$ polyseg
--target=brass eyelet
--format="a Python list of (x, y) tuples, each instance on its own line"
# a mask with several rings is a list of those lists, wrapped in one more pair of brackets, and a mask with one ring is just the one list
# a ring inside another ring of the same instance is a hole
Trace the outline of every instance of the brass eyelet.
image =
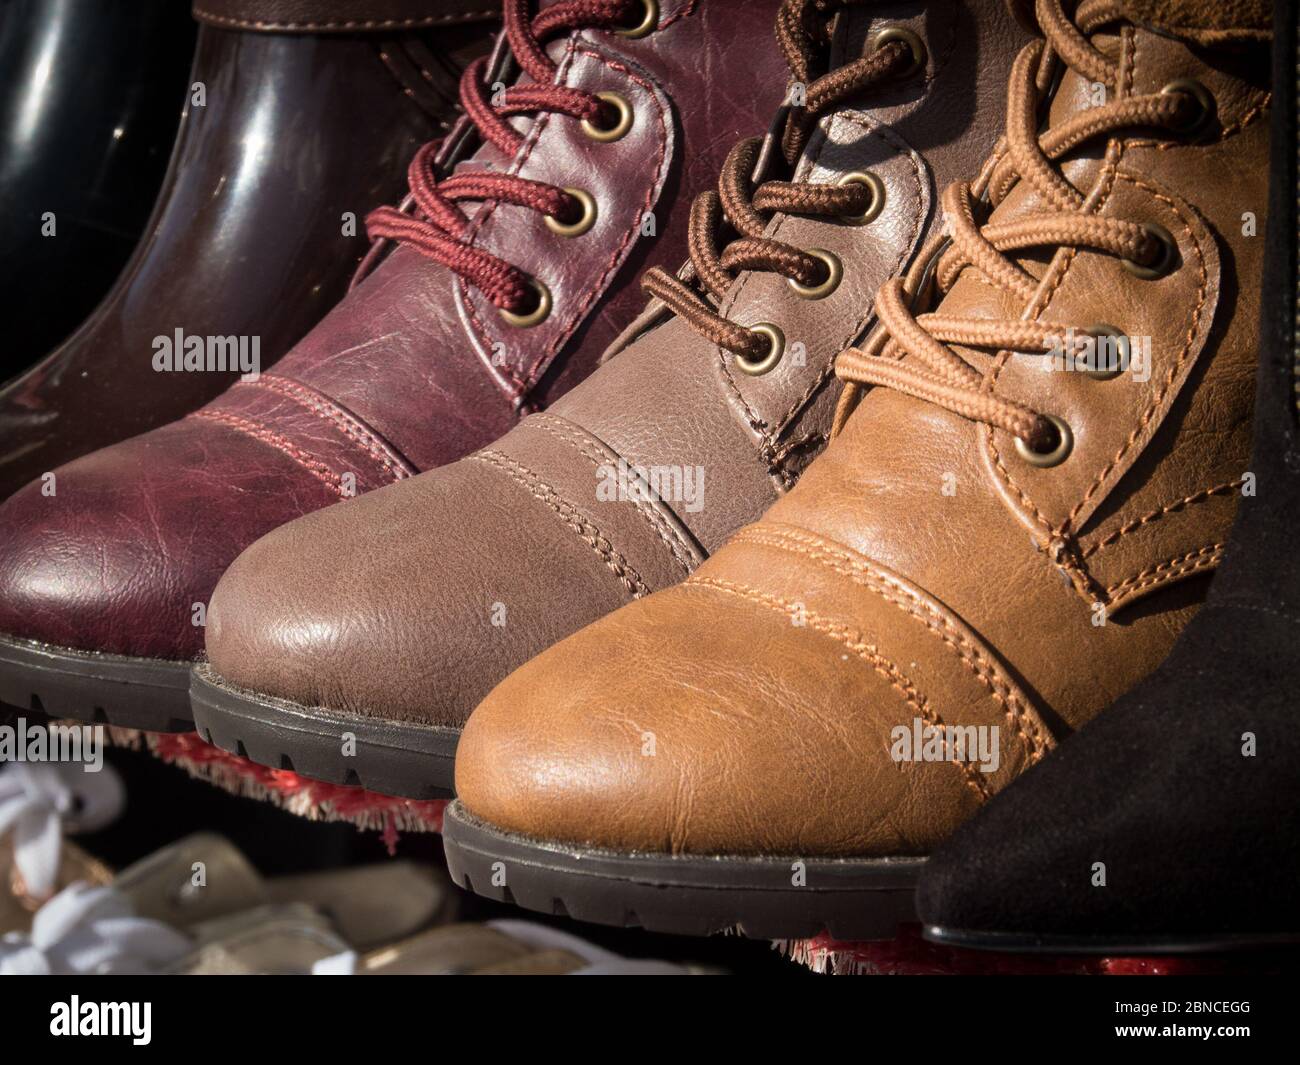
[(1128, 259), (1121, 260), (1124, 267), (1133, 275), (1144, 280), (1152, 280), (1160, 278), (1171, 272), (1177, 260), (1177, 244), (1171, 233), (1162, 226), (1154, 223), (1146, 223), (1141, 226), (1147, 234), (1157, 239), (1162, 245), (1161, 255), (1154, 264), (1144, 265)]
[(633, 113), (631, 105), (625, 97), (616, 92), (598, 92), (595, 96), (616, 110), (617, 120), (613, 126), (606, 128), (598, 127), (585, 118), (580, 123), (583, 132), (593, 140), (604, 143), (616, 141), (626, 135), (633, 123)]
[(552, 298), (549, 288), (538, 279), (530, 278), (530, 283), (536, 292), (538, 297), (536, 307), (530, 311), (522, 313), (513, 312), (502, 308), (498, 308), (499, 315), (509, 324), (518, 328), (528, 328), (538, 325), (549, 317), (552, 309)]
[(1214, 97), (1202, 83), (1194, 79), (1183, 79), (1173, 80), (1161, 89), (1161, 95), (1183, 94), (1192, 98), (1198, 106), (1198, 113), (1186, 124), (1171, 128), (1174, 132), (1185, 135), (1192, 135), (1202, 130), (1212, 119), (1217, 109)]
[(838, 288), (843, 276), (843, 266), (838, 256), (824, 249), (808, 249), (806, 253), (824, 264), (826, 268), (826, 277), (819, 283), (812, 285), (804, 285), (791, 278), (787, 278), (788, 283), (797, 296), (807, 300), (819, 300), (828, 296)]
[(620, 36), (630, 39), (638, 39), (647, 36), (658, 26), (659, 18), (659, 8), (657, 0), (641, 0), (643, 11), (642, 19), (634, 26), (616, 29), (614, 32)]
[(877, 51), (891, 42), (903, 43), (910, 49), (913, 63), (899, 74), (904, 77), (913, 75), (924, 67), (926, 59), (925, 45), (919, 35), (908, 29), (896, 26), (882, 29), (871, 38), (871, 51)]
[(748, 327), (751, 332), (767, 337), (769, 344), (768, 354), (758, 360), (751, 360), (742, 355), (736, 355), (737, 366), (748, 376), (761, 376), (771, 371), (780, 361), (784, 353), (785, 345), (785, 336), (781, 329), (775, 325), (763, 322)]
[(543, 219), (547, 227), (558, 235), (569, 238), (577, 237), (589, 231), (594, 224), (597, 216), (597, 203), (587, 191), (569, 186), (563, 190), (577, 201), (582, 212), (576, 221), (568, 223), (563, 222), (550, 215), (544, 215)]
[(1131, 344), (1128, 336), (1112, 325), (1101, 323), (1087, 328), (1087, 334), (1098, 339), (1110, 339), (1116, 341), (1114, 363), (1102, 364), (1098, 358), (1100, 345), (1093, 345), (1093, 367), (1084, 369), (1084, 375), (1093, 380), (1102, 381), (1114, 379), (1127, 369), (1131, 363)]
[(859, 226), (868, 224), (876, 219), (883, 210), (886, 191), (884, 183), (876, 174), (869, 172), (855, 172), (846, 173), (837, 181), (837, 185), (860, 184), (871, 190), (872, 198), (866, 210), (860, 214), (841, 216), (841, 221), (848, 225)]
[(1015, 437), (1015, 448), (1020, 457), (1031, 465), (1042, 468), (1053, 467), (1062, 463), (1071, 452), (1073, 444), (1073, 435), (1068, 425), (1058, 417), (1049, 414), (1043, 416), (1055, 429), (1058, 437), (1056, 446), (1046, 452), (1036, 452), (1020, 437)]

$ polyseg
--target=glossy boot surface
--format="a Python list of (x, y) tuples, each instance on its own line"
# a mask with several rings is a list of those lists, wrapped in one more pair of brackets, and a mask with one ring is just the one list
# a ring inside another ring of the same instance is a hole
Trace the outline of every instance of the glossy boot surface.
[[(25, 373), (0, 388), (0, 496), (88, 451), (160, 425), (202, 405), (237, 379), (237, 372), (156, 372), (153, 363), (162, 337), (236, 337), (258, 351), (262, 369), (270, 366), (341, 297), (367, 245), (361, 220), (369, 209), (401, 196), (403, 169), (418, 146), (437, 134), (451, 114), (458, 68), (489, 45), (489, 22), (477, 19), (439, 28), (362, 33), (276, 32), (203, 23), (192, 71), (178, 141), (147, 233), (109, 294), (71, 337)], [(425, 3), (425, 10), (467, 6)]]
[(6, 382), (70, 334), (106, 293), (130, 255), (152, 211), (176, 135), (193, 54), (196, 26), (183, 5), (165, 0), (82, 2), (75, 0), (8, 0), (0, 6), (0, 211), (0, 318), (6, 323), (4, 344), (0, 348), (0, 383)]

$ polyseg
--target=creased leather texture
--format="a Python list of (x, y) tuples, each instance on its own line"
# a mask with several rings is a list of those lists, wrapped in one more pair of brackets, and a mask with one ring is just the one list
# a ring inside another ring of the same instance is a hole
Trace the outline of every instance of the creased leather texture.
[[(737, 370), (735, 357), (686, 325), (655, 310), (588, 381), (484, 450), (452, 465), (280, 528), (245, 551), (223, 578), (213, 598), (206, 650), (215, 672), (237, 686), (299, 702), (374, 717), (460, 727), (480, 698), (517, 666), (563, 637), (630, 600), (683, 580), (733, 533), (786, 491), (825, 441), (834, 401), (833, 357), (870, 327), (875, 288), (910, 259), (937, 217), (936, 190), (976, 166), (997, 139), (1006, 66), (1024, 39), (999, 0), (974, 5), (889, 3), (850, 8), (840, 16), (836, 62), (858, 58), (878, 30), (902, 25), (914, 29), (927, 44), (926, 72), (861, 94), (821, 120), (794, 172), (799, 183), (829, 186), (851, 171), (871, 171), (885, 184), (885, 207), (870, 225), (777, 213), (766, 232), (795, 248), (828, 248), (844, 261), (844, 281), (820, 302), (798, 299), (783, 276), (757, 271), (741, 273), (719, 304), (719, 312), (737, 323), (775, 322), (792, 349), (770, 374), (754, 378)], [(703, 494), (696, 499), (609, 492), (621, 464), (703, 472)]]
[[(457, 72), (491, 45), (487, 25), (390, 34), (385, 39), (278, 37), (200, 26), (192, 69), (182, 85), (180, 131), (163, 186), (138, 246), (110, 291), (75, 333), (25, 373), (0, 387), (0, 497), (7, 498), (28, 482), (78, 457), (181, 418), (221, 394), (236, 376), (218, 372), (158, 373), (153, 368), (156, 337), (170, 338), (179, 327), (187, 336), (257, 337), (264, 370), (282, 356), (342, 297), (367, 247), (364, 232), (344, 229), (345, 211), (360, 219), (372, 205), (404, 194), (403, 168), (412, 154), (453, 119)], [(413, 92), (397, 67), (409, 50), (438, 57), (419, 92)], [(196, 103), (194, 85), (203, 85), (202, 107)]]
[[(987, 799), (1157, 666), (1195, 610), (1228, 529), (1248, 460), (1263, 240), (1242, 223), (1246, 211), (1263, 223), (1267, 205), (1267, 65), (1253, 52), (1204, 51), (1122, 22), (1067, 28), (1055, 0), (1038, 0), (1039, 24), (1058, 23), (1052, 44), (1077, 56), (1053, 90), (1030, 45), (1012, 68), (1007, 113), (1035, 144), (1079, 114), (1106, 121), (1091, 84), (1104, 75), (1111, 107), (1154, 95), (1177, 77), (1196, 78), (1215, 96), (1218, 117), (1197, 136), (1122, 127), (1069, 149), (1033, 182), (1022, 176), (975, 213), (987, 241), (1010, 240), (1018, 219), (1039, 227), (1030, 242), (961, 267), (939, 290), (919, 288), (914, 328), (876, 359), (916, 370), (919, 331), (975, 332), (980, 323), (1112, 324), (1152, 343), (1149, 380), (1132, 370), (1103, 381), (996, 350), (956, 346), (957, 357), (978, 373), (970, 411), (1011, 400), (1066, 420), (1076, 447), (1054, 468), (1034, 467), (1014, 448), (1011, 433), (893, 387), (871, 387), (797, 486), (681, 585), (629, 605), (552, 648), (510, 676), (474, 711), (458, 747), (455, 784), (465, 808), (503, 830), (624, 850), (866, 857), (925, 854)], [(1179, 248), (1170, 270), (1149, 281), (1131, 274), (1113, 253), (1056, 244), (1077, 211), (1050, 211), (1043, 191), (1052, 173), (1065, 176), (1089, 214), (1167, 226)], [(990, 758), (937, 750), (929, 761), (897, 736), (940, 725), (984, 727)], [(1019, 91), (1037, 70), (1051, 105), (1044, 133)], [(1024, 299), (993, 280), (999, 262), (1028, 272)]]
[[(679, 0), (661, 4), (659, 29), (636, 40), (599, 30), (574, 31), (547, 46), (564, 85), (623, 93), (634, 110), (633, 128), (616, 143), (599, 143), (584, 136), (572, 118), (551, 114), (517, 124), (526, 137), (515, 159), (485, 145), (459, 171), (508, 170), (525, 178), (587, 188), (600, 205), (596, 225), (580, 238), (551, 234), (536, 211), (488, 202), (473, 217), (476, 242), (546, 281), (555, 297), (552, 316), (532, 330), (508, 326), (482, 296), (450, 272), (404, 245), (391, 252), (274, 369), (253, 383), (240, 383), (192, 416), (58, 470), (58, 497), (46, 499), (33, 484), (0, 508), (0, 632), (72, 647), (163, 659), (192, 659), (202, 650), (203, 630), (191, 623), (192, 604), (206, 602), (221, 572), (249, 542), (295, 517), (458, 458), (510, 428), (526, 406), (543, 406), (594, 368), (601, 349), (642, 304), (633, 282), (647, 263), (681, 261), (686, 219), (683, 200), (701, 189), (737, 137), (763, 127), (784, 88), (780, 59), (767, 44), (777, 1)], [(642, 236), (643, 215), (654, 211), (657, 236)]]

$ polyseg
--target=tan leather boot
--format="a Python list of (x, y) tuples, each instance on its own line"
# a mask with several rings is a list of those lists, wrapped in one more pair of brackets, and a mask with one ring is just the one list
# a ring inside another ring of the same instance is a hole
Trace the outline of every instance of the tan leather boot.
[(836, 367), (847, 383), (834, 440), (795, 489), (679, 586), (626, 607), (554, 647), (500, 684), (473, 715), (462, 737), (446, 833), (452, 873), (484, 893), (593, 920), (702, 933), (737, 924), (756, 936), (881, 936), (912, 915), (910, 883), (925, 854), (1002, 787), (1155, 667), (1202, 600), (1242, 489), (1249, 490), (1250, 427), (1268, 164), (1267, 5), (1038, 0), (1035, 15), (1044, 37), (1023, 49), (1008, 76), (1005, 140), (977, 178), (944, 191), (948, 241), (876, 297), (881, 329)]

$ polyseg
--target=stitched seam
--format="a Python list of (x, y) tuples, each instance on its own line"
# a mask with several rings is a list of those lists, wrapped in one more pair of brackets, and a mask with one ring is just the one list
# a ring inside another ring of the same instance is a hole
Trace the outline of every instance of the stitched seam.
[[(740, 598), (788, 617), (798, 614), (807, 626), (838, 643), (866, 662), (899, 693), (911, 709), (936, 729), (945, 729), (942, 718), (897, 666), (874, 646), (865, 642), (861, 633), (831, 621), (789, 600), (723, 579), (705, 577), (693, 579), (691, 585), (708, 587)], [(964, 780), (983, 800), (990, 797), (986, 782), (980, 779), (970, 764), (953, 758), (944, 760), (958, 769)]]
[(1003, 715), (1025, 747), (1031, 764), (1044, 754), (1037, 725), (1029, 715), (1029, 711), (1014, 689), (998, 678), (994, 663), (940, 611), (910, 591), (890, 585), (871, 571), (869, 562), (855, 558), (846, 551), (837, 551), (813, 537), (791, 531), (751, 527), (735, 536), (735, 542), (752, 542), (801, 555), (818, 564), (865, 587), (921, 624), (953, 653), (1002, 708)]
[[(622, 74), (630, 81), (641, 86), (655, 105), (658, 135), (658, 163), (655, 176), (647, 189), (633, 224), (613, 251), (605, 268), (589, 287), (588, 295), (567, 318), (553, 341), (520, 375), (513, 368), (500, 367), (516, 387), (513, 399), (521, 399), (536, 385), (541, 369), (552, 361), (569, 341), (574, 330), (603, 295), (609, 281), (622, 264), (624, 253), (639, 236), (642, 218), (654, 205), (661, 185), (667, 175), (669, 133), (665, 112), (655, 92), (656, 85), (625, 64), (593, 49), (575, 45), (566, 61), (569, 66), (573, 54), (581, 53)], [(464, 280), (458, 279), (463, 301), (480, 342), (490, 350), (492, 346), (491, 338)], [(540, 131), (510, 173), (518, 174), (526, 163), (541, 136)], [(472, 244), (497, 205), (495, 201), (476, 223)], [(547, 124), (552, 116), (548, 113), (545, 117)]]
[(544, 481), (533, 471), (500, 452), (488, 449), (470, 456), (503, 472), (549, 508), (581, 539), (594, 551), (635, 599), (650, 594), (650, 588), (622, 554), (617, 551), (602, 531), (574, 506), (566, 501), (555, 488)]
[(268, 427), (258, 422), (222, 411), (212, 410), (202, 410), (191, 413), (191, 417), (214, 421), (247, 435), (286, 455), (342, 498), (346, 496), (340, 476), (329, 467), (295, 446), (286, 438), (276, 433)]
[[(860, 115), (843, 114), (838, 116), (871, 132), (876, 132), (912, 165), (916, 180), (912, 226), (908, 238), (902, 242), (900, 251), (892, 266), (884, 273), (883, 277), (893, 277), (901, 271), (905, 263), (915, 251), (926, 212), (924, 195), (925, 177), (918, 155), (908, 144), (886, 127), (874, 126)], [(832, 356), (820, 372), (816, 380), (782, 418), (773, 431), (773, 436), (778, 437), (821, 388), (834, 374), (834, 357)], [(853, 326), (834, 347), (837, 352), (852, 343), (875, 317), (874, 301), (870, 301), (866, 309)]]
[[(1057, 531), (1047, 517), (1013, 479), (1002, 459), (1000, 449), (992, 429), (986, 426), (984, 430), (985, 444), (1003, 483), (1029, 512), (1049, 546), (1056, 538)], [(1120, 140), (1115, 156), (1111, 159), (1112, 142), (1108, 142), (1107, 152), (1096, 182), (1097, 197), (1092, 214), (1098, 215), (1112, 194), (1125, 148)], [(1052, 561), (1064, 571), (1072, 586), (1087, 601), (1091, 601), (1093, 584), (1088, 573), (1072, 559), (1074, 552), (1064, 543), (1063, 549), (1052, 551)], [(1131, 92), (1137, 57), (1137, 37), (1130, 26), (1121, 31), (1121, 62), (1118, 87), (1120, 98), (1126, 98)], [(1037, 304), (1033, 317), (1037, 321), (1059, 290), (1078, 255), (1077, 248), (1068, 248), (1061, 258), (1061, 264), (1046, 291), (1030, 303)], [(985, 389), (992, 394), (1003, 369), (1013, 353), (1007, 350), (1000, 352)], [(1067, 541), (1072, 539), (1067, 520), (1062, 529)]]
[[(465, 310), (471, 328), (484, 349), (491, 351), (494, 345), (486, 325), (479, 313), (469, 286), (463, 277), (453, 274), (452, 283), (461, 305)], [(517, 176), (528, 161), (541, 138), (555, 116), (553, 112), (546, 112), (534, 121), (515, 160), (510, 163), (507, 173)], [(499, 205), (498, 201), (490, 201), (478, 209), (472, 217), (467, 243), (474, 247), (485, 224), (496, 212)], [(512, 400), (518, 400), (526, 394), (529, 384), (518, 375), (512, 365), (498, 366), (493, 363), (493, 367), (513, 386), (511, 390), (502, 388)], [(565, 53), (557, 67), (555, 82), (563, 84), (567, 79), (576, 51), (576, 36), (571, 36)], [(493, 383), (501, 384), (493, 374)]]
[(1216, 566), (1222, 557), (1225, 544), (1220, 542), (1159, 563), (1136, 575), (1119, 582), (1107, 588), (1107, 592), (1113, 595), (1124, 593), (1123, 597), (1128, 598), (1130, 593), (1172, 581), (1195, 572)]
[[(642, 499), (628, 500), (646, 521), (688, 576), (699, 562), (692, 555), (688, 555), (689, 547), (682, 541), (678, 532), (653, 505)], [(541, 422), (534, 422), (534, 427), (542, 430), (568, 444), (590, 461), (598, 468), (609, 464), (611, 457), (616, 461), (619, 456), (604, 454), (592, 443), (573, 430), (560, 425), (552, 425), (550, 419), (558, 417), (543, 415)]]
[(435, 15), (408, 19), (368, 20), (334, 20), (299, 22), (279, 22), (238, 18), (220, 15), (195, 7), (192, 12), (196, 18), (218, 25), (235, 28), (259, 30), (300, 30), (331, 29), (335, 30), (420, 28), (446, 24), (492, 20), (493, 16), (490, 10)]
[[(1196, 142), (1198, 147), (1222, 142), (1239, 133), (1252, 124), (1271, 106), (1272, 92), (1266, 92), (1260, 100), (1237, 121), (1222, 128), (1219, 135), (1212, 140)], [(1127, 142), (1132, 147), (1150, 147), (1160, 151), (1170, 151), (1187, 145), (1174, 141), (1159, 141), (1152, 139), (1135, 139)]]
[[(773, 449), (777, 439), (796, 416), (834, 373), (834, 354), (850, 343), (874, 317), (874, 302), (868, 302), (866, 309), (843, 341), (836, 345), (813, 383), (769, 433), (769, 424), (749, 403), (731, 370), (726, 353), (720, 344), (714, 347), (724, 383), (742, 407), (750, 427), (761, 439), (760, 450), (771, 476), (781, 477), (780, 461), (774, 461)], [(901, 250), (892, 268), (881, 276), (888, 277), (897, 273), (913, 252), (923, 220), (925, 177), (917, 154), (907, 143), (886, 127), (874, 124), (864, 116), (840, 113), (834, 119), (843, 118), (867, 130), (868, 135), (876, 134), (912, 165), (917, 181), (912, 235)], [(719, 309), (728, 316), (739, 302), (746, 286), (759, 271), (748, 271)], [(809, 170), (820, 161), (829, 144), (824, 128), (819, 124), (818, 135), (820, 142), (816, 155), (809, 157)], [(793, 217), (785, 213), (768, 236), (775, 240)]]
[(1245, 483), (1243, 477), (1233, 481), (1224, 483), (1198, 492), (1166, 505), (1126, 524), (1083, 551), (1081, 556), (1085, 559), (1112, 545), (1125, 536), (1172, 513), (1179, 512), (1189, 506), (1207, 501), (1213, 497), (1233, 493)]
[(297, 402), (335, 428), (369, 455), (397, 481), (413, 475), (414, 471), (387, 448), (382, 440), (367, 426), (337, 406), (327, 397), (289, 379), (268, 373), (246, 384), (268, 388)]
[(1164, 203), (1185, 222), (1181, 229), (1196, 253), (1200, 285), (1184, 345), (1173, 365), (1169, 368), (1157, 393), (1151, 400), (1138, 423), (1112, 459), (1096, 478), (1083, 497), (1066, 518), (1067, 529), (1083, 508), (1098, 491), (1112, 470), (1123, 460), (1164, 400), (1185, 363), (1195, 342), (1208, 290), (1208, 274), (1203, 253), (1185, 214), (1174, 201), (1151, 185), (1134, 176), (1116, 174), (1118, 178), (1122, 178), (1149, 192), (1154, 199)]

